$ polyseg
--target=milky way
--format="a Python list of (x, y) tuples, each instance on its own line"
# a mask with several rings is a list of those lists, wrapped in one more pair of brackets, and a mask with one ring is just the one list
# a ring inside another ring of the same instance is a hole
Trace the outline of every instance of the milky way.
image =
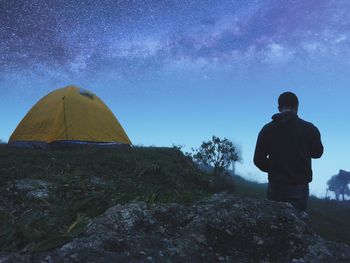
[(249, 67), (253, 65), (280, 64), (303, 60), (319, 61), (323, 59), (328, 61), (332, 60), (338, 63), (348, 63), (350, 57), (349, 53), (350, 2), (346, 0), (270, 1), (220, 1), (216, 0), (186, 1), (167, 0), (163, 1), (117, 1), (109, 0), (87, 1), (51, 1), (37, 0), (29, 1), (1, 0), (0, 5), (0, 75), (26, 70), (46, 74), (53, 71), (58, 74), (94, 74), (108, 70), (119, 74), (142, 73), (159, 69), (221, 67)]

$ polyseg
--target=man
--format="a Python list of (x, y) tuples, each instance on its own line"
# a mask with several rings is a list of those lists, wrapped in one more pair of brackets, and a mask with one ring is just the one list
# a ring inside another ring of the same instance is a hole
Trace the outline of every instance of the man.
[(254, 164), (261, 170), (268, 173), (269, 184), (268, 185), (267, 198), (271, 200), (290, 203), (297, 209), (301, 211), (306, 211), (309, 194), (309, 189), (308, 185), (312, 180), (311, 158), (320, 158), (323, 153), (323, 147), (320, 134), (318, 130), (313, 124), (298, 117), (298, 108), (299, 104), (297, 96), (291, 92), (283, 92), (278, 99), (278, 105), (279, 113), (272, 116), (272, 121), (264, 126), (260, 132), (257, 140), (254, 157)]

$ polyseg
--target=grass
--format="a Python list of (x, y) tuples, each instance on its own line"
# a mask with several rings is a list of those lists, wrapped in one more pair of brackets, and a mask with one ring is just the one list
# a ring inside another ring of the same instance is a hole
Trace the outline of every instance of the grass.
[(311, 216), (311, 224), (315, 232), (328, 239), (334, 241), (348, 243), (346, 244), (350, 245), (350, 201), (341, 202), (334, 200), (325, 200), (319, 199), (315, 197), (311, 197), (309, 201), (309, 207), (308, 211)]
[(237, 175), (232, 177), (233, 179), (233, 183), (235, 186), (235, 194), (237, 195), (255, 198), (262, 199), (266, 197), (266, 194), (267, 184), (251, 182)]
[[(210, 194), (208, 187), (209, 177), (198, 170), (194, 164), (176, 148), (170, 148), (138, 147), (130, 149), (108, 149), (84, 148), (53, 150), (10, 149), (4, 145), (0, 145), (0, 249), (6, 251), (17, 251), (22, 249), (35, 251), (49, 249), (57, 246), (76, 236), (83, 231), (90, 219), (97, 216), (113, 205), (126, 203), (137, 199), (151, 203), (169, 202), (188, 203)], [(16, 189), (16, 181), (27, 178), (44, 180), (49, 183), (49, 199), (29, 199), (27, 193)]]
[[(38, 251), (51, 249), (64, 243), (82, 233), (91, 219), (101, 214), (108, 208), (117, 204), (123, 204), (136, 200), (140, 200), (151, 203), (165, 203), (169, 202), (188, 203), (210, 195), (215, 191), (222, 189), (229, 190), (226, 186), (227, 182), (215, 182), (211, 176), (200, 171), (192, 161), (176, 148), (137, 147), (129, 149), (102, 149), (85, 147), (70, 149), (41, 150), (23, 149), (11, 149), (0, 143), (0, 251), (17, 251), (21, 250)], [(311, 196), (309, 204), (310, 223), (315, 231), (326, 239), (343, 242), (350, 244), (350, 203), (318, 199)], [(28, 198), (27, 193), (16, 188), (16, 183), (22, 179), (39, 179), (48, 182), (49, 197), (45, 199), (36, 199)], [(233, 181), (236, 195), (258, 198), (266, 198), (266, 184), (259, 184), (248, 181), (238, 176), (234, 176)]]

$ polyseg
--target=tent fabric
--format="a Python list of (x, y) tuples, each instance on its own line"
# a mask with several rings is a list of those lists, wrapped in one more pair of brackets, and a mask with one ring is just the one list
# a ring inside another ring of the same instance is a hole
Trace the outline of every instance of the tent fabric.
[(99, 97), (89, 91), (73, 86), (67, 86), (67, 87), (55, 90), (44, 97), (38, 102), (31, 109), (19, 124), (9, 139), (9, 143), (20, 142), (40, 142), (51, 143), (59, 141), (76, 141), (102, 143), (115, 143), (132, 144), (123, 128), (110, 110)]

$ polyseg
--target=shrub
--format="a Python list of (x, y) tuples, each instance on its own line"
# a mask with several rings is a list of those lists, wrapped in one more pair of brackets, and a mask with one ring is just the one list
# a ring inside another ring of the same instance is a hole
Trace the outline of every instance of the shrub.
[(213, 174), (216, 176), (222, 175), (225, 171), (226, 173), (231, 165), (233, 166), (236, 161), (241, 161), (241, 157), (239, 152), (236, 146), (234, 146), (233, 142), (226, 138), (222, 139), (213, 135), (211, 140), (203, 142), (199, 149), (192, 149), (194, 153), (192, 157), (194, 161), (201, 165), (202, 164), (213, 167)]

